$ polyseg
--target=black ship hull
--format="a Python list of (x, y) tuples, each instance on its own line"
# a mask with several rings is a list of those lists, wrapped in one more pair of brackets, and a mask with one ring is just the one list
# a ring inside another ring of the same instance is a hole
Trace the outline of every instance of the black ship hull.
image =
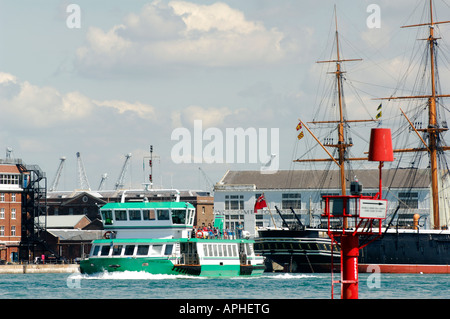
[[(450, 231), (402, 230), (391, 229), (383, 234), (383, 236), (360, 250), (360, 255), (358, 259), (360, 272), (371, 272), (378, 271), (384, 273), (450, 273)], [(335, 271), (340, 271), (340, 252), (337, 246), (333, 244), (333, 253), (331, 249), (331, 242), (327, 235), (326, 230), (307, 229), (302, 231), (278, 230), (268, 230), (260, 231), (255, 243), (255, 251), (265, 256), (269, 263), (274, 262), (282, 267), (283, 271), (297, 273), (330, 272), (332, 264)], [(268, 264), (268, 271), (272, 270)]]
[(266, 257), (266, 271), (275, 271), (274, 263), (278, 266), (278, 270), (286, 272), (301, 273), (316, 273), (331, 272), (332, 263), (335, 270), (340, 268), (340, 252), (337, 246), (334, 245), (332, 250), (331, 240), (327, 237), (326, 232), (322, 232), (314, 230), (259, 230), (259, 238), (255, 238), (255, 251), (260, 254)]
[(378, 270), (384, 273), (450, 273), (450, 231), (404, 230), (398, 230), (392, 229), (384, 233), (382, 237), (364, 248), (360, 252), (359, 260), (360, 271), (374, 271), (373, 265), (380, 268)]

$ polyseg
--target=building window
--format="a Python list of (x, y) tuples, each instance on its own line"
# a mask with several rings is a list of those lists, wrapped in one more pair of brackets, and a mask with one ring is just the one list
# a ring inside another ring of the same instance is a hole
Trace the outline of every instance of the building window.
[(5, 236), (5, 226), (0, 226), (0, 236)]
[(11, 226), (11, 236), (16, 236), (16, 226)]
[(13, 193), (11, 195), (11, 200), (12, 202), (16, 202), (16, 195), (17, 194)]
[(19, 185), (19, 175), (5, 174), (0, 174), (0, 184), (13, 185)]
[(5, 208), (0, 208), (0, 219), (5, 219)]
[(418, 207), (418, 192), (399, 192), (398, 199), (399, 197), (399, 204), (400, 208), (409, 209), (417, 209)]
[(11, 219), (16, 219), (16, 210), (17, 209), (13, 208), (11, 210)]
[(243, 195), (226, 195), (225, 198), (225, 210), (243, 210), (244, 208), (244, 204)]
[(297, 209), (301, 209), (301, 194), (291, 193), (285, 193), (287, 194), (282, 194), (282, 209), (291, 209), (289, 208)]
[(0, 202), (5, 202), (5, 193), (0, 193)]

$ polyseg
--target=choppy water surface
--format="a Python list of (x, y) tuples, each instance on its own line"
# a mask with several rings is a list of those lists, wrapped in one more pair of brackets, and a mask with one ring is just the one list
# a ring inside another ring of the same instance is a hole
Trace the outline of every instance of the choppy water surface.
[[(107, 273), (89, 276), (79, 274), (22, 274), (0, 275), (0, 298), (5, 299), (112, 299), (155, 299), (159, 298), (170, 299), (331, 299), (331, 274), (302, 274), (266, 273), (259, 277), (209, 278), (166, 275), (154, 275), (135, 272)], [(450, 299), (450, 275), (406, 274), (360, 274), (359, 299)], [(339, 298), (339, 285), (335, 285), (335, 298)]]

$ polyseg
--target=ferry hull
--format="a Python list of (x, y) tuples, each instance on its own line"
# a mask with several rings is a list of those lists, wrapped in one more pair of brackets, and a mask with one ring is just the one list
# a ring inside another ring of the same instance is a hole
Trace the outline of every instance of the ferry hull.
[(80, 262), (80, 272), (84, 274), (92, 274), (106, 272), (122, 272), (127, 271), (146, 272), (152, 274), (165, 274), (169, 275), (174, 274), (178, 274), (178, 272), (174, 271), (174, 265), (170, 260), (162, 258), (88, 258)]
[(209, 277), (254, 276), (261, 275), (265, 269), (263, 257), (255, 255), (252, 247), (254, 242), (249, 240), (181, 238), (177, 239), (109, 239), (95, 240), (89, 257), (80, 261), (80, 271), (84, 274), (91, 274), (107, 272), (122, 272), (126, 271), (139, 272), (144, 272), (152, 274), (204, 276)]
[(207, 277), (224, 277), (247, 276), (260, 276), (264, 271), (264, 265), (219, 265), (182, 265), (176, 264), (170, 260), (162, 258), (91, 258), (80, 261), (80, 271), (84, 274), (92, 274), (106, 272), (122, 272), (127, 271), (144, 272), (152, 274), (175, 275), (187, 275)]

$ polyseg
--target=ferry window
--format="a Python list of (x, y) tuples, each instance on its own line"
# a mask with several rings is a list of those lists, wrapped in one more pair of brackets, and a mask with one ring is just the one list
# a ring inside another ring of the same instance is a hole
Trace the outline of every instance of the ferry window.
[(130, 210), (128, 211), (129, 215), (129, 220), (141, 220), (141, 214), (140, 210)]
[(246, 245), (246, 251), (247, 255), (251, 255), (253, 254), (252, 247), (248, 242)]
[(153, 245), (150, 251), (150, 255), (161, 255), (162, 247), (162, 245)]
[(122, 247), (124, 246), (121, 245), (114, 245), (113, 248), (112, 255), (115, 256), (120, 256), (122, 251)]
[(91, 255), (93, 256), (97, 256), (100, 250), (100, 246), (96, 245), (93, 247), (93, 249)]
[(218, 252), (220, 257), (222, 257), (223, 253), (223, 249), (222, 245), (218, 245)]
[(99, 255), (103, 256), (107, 256), (109, 255), (110, 247), (111, 246), (102, 246), (101, 250), (101, 254)]
[(185, 224), (185, 219), (186, 211), (184, 210), (173, 210), (172, 213), (172, 220), (173, 224)]
[(115, 219), (116, 221), (127, 220), (127, 217), (126, 210), (116, 210), (114, 211), (115, 215)]
[(135, 254), (140, 255), (148, 255), (149, 247), (149, 245), (138, 245), (137, 253)]
[(192, 225), (193, 225), (194, 221), (195, 213), (195, 211), (191, 209), (190, 211), (189, 209), (190, 215), (190, 219), (189, 224)]
[(112, 225), (113, 221), (112, 211), (110, 210), (106, 210), (101, 212), (102, 214), (103, 221), (105, 222), (105, 225)]
[(227, 257), (228, 256), (227, 251), (227, 246), (229, 245), (224, 245), (223, 248), (224, 257)]
[(124, 255), (127, 256), (132, 256), (134, 252), (135, 245), (127, 245), (126, 244), (125, 249)]
[(213, 245), (214, 251), (214, 256), (216, 256), (217, 258), (218, 254), (218, 248), (216, 244)]
[(213, 256), (212, 245), (208, 245), (208, 249), (209, 253), (208, 256)]
[(203, 247), (204, 252), (204, 256), (208, 256), (208, 249), (207, 244), (204, 244)]
[(231, 256), (232, 256), (232, 246), (230, 245), (228, 245), (228, 255)]
[(158, 221), (159, 220), (169, 220), (169, 211), (167, 210), (157, 210)]
[(157, 219), (155, 217), (155, 211), (153, 210), (143, 210), (143, 219), (146, 220), (153, 220)]
[(165, 247), (164, 255), (171, 255), (173, 250), (173, 245), (171, 244), (167, 244)]
[(233, 247), (233, 256), (237, 257), (235, 256), (239, 255), (237, 254), (237, 250), (236, 245), (231, 246)]

